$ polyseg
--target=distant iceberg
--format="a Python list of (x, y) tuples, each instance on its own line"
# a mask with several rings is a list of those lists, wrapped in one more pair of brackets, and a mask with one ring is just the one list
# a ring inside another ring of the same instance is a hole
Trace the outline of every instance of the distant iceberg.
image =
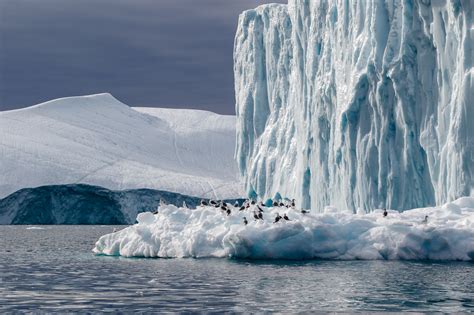
[[(346, 260), (353, 259), (374, 260), (378, 259), (393, 260), (456, 260), (469, 261), (474, 260), (474, 197), (466, 197), (440, 207), (424, 208), (400, 212), (389, 210), (387, 217), (383, 217), (381, 209), (367, 214), (362, 211), (355, 215), (350, 211), (338, 211), (333, 207), (327, 207), (324, 213), (313, 213), (303, 214), (299, 211), (287, 207), (263, 208), (263, 220), (254, 220), (253, 215), (256, 205), (242, 212), (230, 206), (232, 213), (229, 217), (221, 209), (212, 207), (199, 207), (195, 209), (180, 208), (173, 206), (160, 207), (159, 213), (155, 215), (149, 212), (139, 214), (137, 218), (138, 223), (120, 231), (102, 236), (97, 242), (93, 250), (96, 254), (132, 257), (161, 257), (165, 258), (186, 257), (222, 257), (253, 259), (331, 259)], [(273, 223), (278, 211), (280, 217), (286, 213), (291, 222), (281, 219), (278, 223)], [(244, 225), (243, 220), (244, 215), (248, 220), (248, 225)]]
[(99, 186), (114, 190), (137, 189), (148, 188), (207, 198), (227, 198), (242, 197), (244, 193), (234, 158), (235, 140), (235, 117), (199, 110), (152, 108), (132, 108), (122, 103), (108, 93), (95, 95), (61, 98), (23, 109), (0, 112), (0, 199), (25, 187), (68, 184), (86, 184)]
[(340, 209), (373, 209), (383, 207), (403, 210), (444, 203), (473, 193), (474, 180), (474, 0), (442, 0), (423, 1), (401, 0), (369, 1), (364, 0), (334, 1), (289, 0), (289, 5), (270, 4), (241, 14), (235, 39), (234, 62), (237, 120), (237, 161), (248, 190), (253, 188), (262, 200), (279, 192), (283, 196), (295, 196), (298, 205), (321, 212), (326, 205), (333, 204)]
[[(171, 192), (149, 189), (133, 189), (118, 191), (110, 190), (103, 187), (80, 184), (72, 184), (68, 185), (51, 185), (32, 188), (24, 188), (0, 200), (0, 224), (25, 224), (34, 225), (43, 224), (134, 224), (138, 213), (150, 211), (154, 212), (162, 201), (168, 204), (181, 205), (185, 204), (190, 207), (194, 207), (200, 203), (201, 198)], [(226, 200), (232, 203), (236, 200)]]

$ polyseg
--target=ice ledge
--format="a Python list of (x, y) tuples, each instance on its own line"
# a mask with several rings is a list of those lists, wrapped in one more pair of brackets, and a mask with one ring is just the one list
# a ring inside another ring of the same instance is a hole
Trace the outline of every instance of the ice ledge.
[[(199, 207), (194, 210), (169, 206), (159, 207), (159, 214), (143, 213), (136, 217), (139, 223), (112, 234), (102, 236), (97, 242), (93, 251), (97, 254), (131, 257), (209, 257), (259, 259), (325, 259), (348, 260), (354, 259), (371, 260), (453, 260), (474, 261), (474, 197), (466, 197), (439, 207), (414, 209), (403, 212), (389, 210), (387, 217), (383, 217), (382, 210), (377, 210), (368, 214), (362, 211), (355, 215), (350, 211), (339, 211), (333, 207), (327, 207), (324, 214), (303, 214), (299, 211), (285, 208), (263, 208), (263, 221), (253, 219), (254, 206), (244, 212), (230, 206), (232, 213), (228, 217), (220, 208), (208, 207)], [(277, 223), (273, 223), (278, 211), (280, 215), (286, 213), (291, 221), (281, 220)], [(244, 215), (248, 220), (248, 225), (243, 224)]]

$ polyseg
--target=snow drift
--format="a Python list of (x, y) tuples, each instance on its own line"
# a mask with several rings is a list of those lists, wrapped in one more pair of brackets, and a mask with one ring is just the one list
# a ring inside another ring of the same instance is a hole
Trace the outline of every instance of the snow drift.
[[(137, 219), (139, 223), (114, 233), (102, 236), (97, 242), (93, 251), (98, 254), (132, 257), (224, 257), (255, 259), (309, 259), (313, 258), (332, 259), (407, 259), (454, 260), (474, 260), (474, 198), (466, 197), (440, 207), (416, 209), (403, 212), (391, 211), (384, 219), (381, 209), (370, 213), (352, 214), (352, 211), (341, 212), (332, 207), (327, 207), (325, 213), (313, 214), (302, 214), (298, 211), (285, 208), (264, 208), (264, 221), (254, 221), (253, 216), (254, 207), (242, 212), (235, 208), (229, 217), (218, 208), (210, 207), (199, 207), (194, 210), (171, 206), (161, 207), (156, 215), (148, 212), (139, 214)], [(291, 221), (273, 222), (277, 212), (282, 215), (286, 212)], [(245, 215), (250, 223), (245, 226), (242, 221)], [(428, 222), (422, 223), (427, 214)]]
[(224, 198), (241, 197), (243, 193), (234, 157), (235, 139), (235, 117), (215, 114), (210, 112), (194, 110), (147, 108), (131, 108), (118, 101), (109, 94), (58, 99), (24, 109), (0, 112), (0, 198), (23, 188), (50, 185), (84, 183), (116, 190), (147, 188), (163, 190), (197, 197)]
[(237, 121), (237, 154), (238, 164), (249, 191), (255, 190), (261, 198), (272, 197), (276, 192), (296, 198), (300, 206), (320, 211), (327, 205), (333, 204), (342, 209), (389, 207), (393, 209), (408, 209), (443, 203), (472, 194), (474, 181), (474, 2), (470, 0), (434, 0), (336, 1), (290, 0), (288, 5), (266, 5), (241, 13), (235, 40), (234, 63)]

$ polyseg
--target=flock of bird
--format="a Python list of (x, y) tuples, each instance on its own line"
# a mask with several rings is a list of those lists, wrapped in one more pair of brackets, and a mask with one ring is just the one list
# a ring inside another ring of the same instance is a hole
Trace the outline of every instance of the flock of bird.
[[(263, 216), (264, 210), (262, 209), (270, 207), (262, 202), (261, 200), (259, 204), (253, 199), (246, 199), (241, 206), (238, 201), (235, 201), (233, 208), (234, 210), (238, 210), (240, 212), (249, 210), (253, 212), (253, 216), (254, 220), (264, 220)], [(200, 205), (204, 207), (211, 206), (211, 207), (220, 208), (220, 210), (228, 216), (232, 215), (232, 206), (227, 203), (223, 201), (217, 201), (212, 199), (208, 201), (202, 199)], [(296, 210), (295, 199), (288, 202), (284, 202), (272, 201), (271, 207), (277, 207), (291, 209)], [(278, 223), (280, 220), (291, 221), (285, 212), (283, 216), (282, 216), (277, 212), (273, 223)], [(384, 218), (388, 216), (387, 209), (384, 208), (383, 215)], [(428, 216), (427, 215), (421, 223), (428, 224)], [(303, 215), (310, 212), (307, 210), (301, 209), (300, 211)], [(244, 225), (249, 224), (247, 219), (244, 215), (243, 220)], [(160, 199), (160, 205), (166, 204)], [(185, 202), (183, 202), (183, 207), (187, 207)], [(154, 213), (155, 214), (159, 213), (157, 209)]]
[[(263, 216), (264, 210), (263, 208), (268, 208), (268, 205), (265, 205), (262, 201), (259, 203), (252, 199), (249, 199), (244, 201), (242, 205), (236, 200), (233, 207), (227, 203), (223, 201), (219, 202), (215, 200), (201, 200), (201, 206), (211, 206), (219, 209), (228, 216), (232, 215), (232, 210), (236, 210), (240, 212), (247, 211), (253, 211), (253, 216), (254, 220), (264, 220)], [(294, 199), (285, 203), (284, 202), (272, 201), (272, 207), (277, 207), (291, 209), (296, 210), (295, 199)], [(273, 223), (277, 223), (281, 220), (290, 221), (289, 217), (285, 212), (283, 216), (281, 216), (277, 212)], [(246, 217), (243, 217), (243, 223), (247, 226), (248, 222)], [(300, 210), (301, 214), (305, 214), (310, 211), (304, 210)]]

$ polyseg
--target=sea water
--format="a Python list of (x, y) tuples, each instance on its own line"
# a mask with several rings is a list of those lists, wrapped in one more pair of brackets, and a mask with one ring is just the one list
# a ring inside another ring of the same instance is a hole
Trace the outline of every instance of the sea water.
[(459, 262), (357, 261), (248, 261), (228, 259), (136, 259), (100, 256), (94, 255), (91, 250), (100, 236), (120, 227), (106, 226), (0, 226), (0, 312), (17, 310), (28, 311), (225, 311), (247, 312), (268, 311), (286, 312), (320, 310), (325, 311), (438, 311), (449, 312), (474, 310), (474, 263)]

